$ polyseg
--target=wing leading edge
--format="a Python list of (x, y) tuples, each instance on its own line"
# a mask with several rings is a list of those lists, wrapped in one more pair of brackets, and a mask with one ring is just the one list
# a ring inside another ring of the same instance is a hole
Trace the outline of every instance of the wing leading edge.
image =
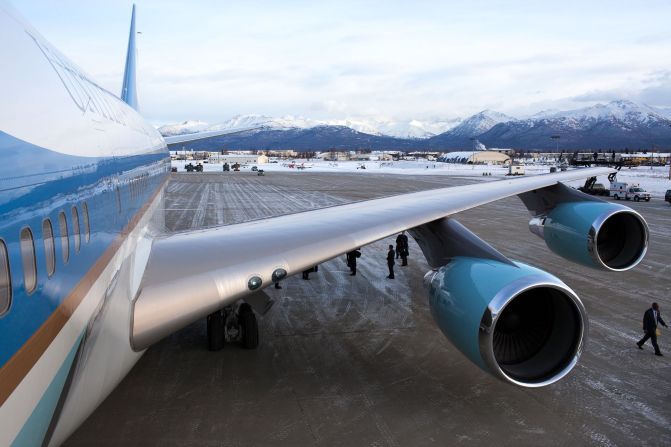
[(179, 233), (155, 239), (149, 260), (134, 307), (131, 342), (134, 349), (142, 350), (175, 331), (254, 292), (253, 283), (261, 280), (261, 288), (271, 285), (273, 272), (280, 269), (292, 275), (354, 249), (395, 234), (462, 211), (511, 196), (555, 185), (562, 181), (577, 180), (613, 172), (607, 168), (591, 168), (566, 172), (424, 191), (354, 203), (210, 229)]

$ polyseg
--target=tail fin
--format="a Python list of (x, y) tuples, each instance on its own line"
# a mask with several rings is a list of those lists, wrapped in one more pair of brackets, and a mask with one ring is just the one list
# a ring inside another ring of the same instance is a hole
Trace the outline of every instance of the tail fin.
[(121, 99), (134, 109), (138, 111), (138, 105), (136, 85), (136, 47), (135, 40), (136, 36), (135, 25), (135, 4), (133, 4), (130, 30), (124, 75), (121, 93)]

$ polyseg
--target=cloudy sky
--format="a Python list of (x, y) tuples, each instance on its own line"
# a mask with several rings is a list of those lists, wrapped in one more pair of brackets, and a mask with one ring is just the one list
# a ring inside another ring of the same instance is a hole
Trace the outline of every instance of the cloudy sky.
[[(467, 1), (380, 1), (356, 0), (322, 1), (138, 0), (139, 103), (143, 114), (155, 124), (195, 119), (218, 123), (238, 114), (294, 115), (318, 119), (364, 118), (391, 119), (423, 119), (463, 117), (487, 108), (517, 116), (544, 110), (582, 107), (615, 99), (628, 99), (660, 107), (671, 107), (671, 2), (667, 0), (564, 1), (559, 2), (475, 0)], [(105, 2), (78, 0), (44, 0), (20, 0), (13, 4), (45, 37), (107, 89), (116, 93), (120, 89), (132, 1), (120, 0)]]

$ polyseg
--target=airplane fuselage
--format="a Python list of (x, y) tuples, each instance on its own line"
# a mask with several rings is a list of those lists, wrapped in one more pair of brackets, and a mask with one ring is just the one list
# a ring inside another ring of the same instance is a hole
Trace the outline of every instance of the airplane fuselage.
[(98, 85), (50, 45), (36, 31), (5, 4), (0, 4), (0, 56), (9, 66), (0, 72), (2, 106), (0, 110), (0, 342), (0, 445), (38, 445), (46, 438), (59, 445), (97, 406), (130, 369), (139, 356), (129, 347), (130, 313), (151, 247), (151, 227), (156, 221), (162, 190), (169, 173), (169, 157), (164, 140), (135, 110)]

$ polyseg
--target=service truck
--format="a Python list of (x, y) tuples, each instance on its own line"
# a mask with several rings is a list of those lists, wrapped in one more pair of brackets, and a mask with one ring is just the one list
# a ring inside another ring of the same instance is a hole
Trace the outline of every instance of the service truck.
[(641, 200), (650, 201), (651, 195), (637, 184), (629, 184), (625, 182), (615, 182), (610, 182), (610, 196), (618, 200), (623, 199), (628, 200), (632, 199), (637, 202)]

